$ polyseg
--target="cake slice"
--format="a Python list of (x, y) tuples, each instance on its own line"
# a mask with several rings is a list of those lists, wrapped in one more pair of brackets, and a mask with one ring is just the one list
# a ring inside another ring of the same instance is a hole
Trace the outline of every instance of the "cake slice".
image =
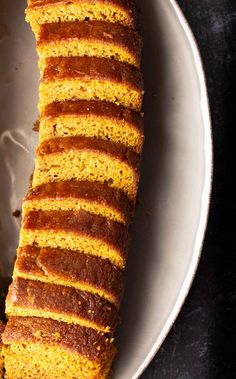
[(4, 354), (5, 367), (8, 379), (36, 378), (45, 379), (104, 379), (108, 378), (112, 361), (115, 355), (116, 350), (113, 344), (113, 339), (108, 335), (101, 333), (89, 328), (48, 319), (32, 317), (10, 317), (7, 326), (3, 335), (3, 341), (5, 345), (3, 350)]
[(39, 138), (40, 142), (50, 139), (59, 137), (76, 136), (95, 137), (123, 144), (140, 155), (144, 143), (143, 122), (143, 117), (138, 113), (110, 102), (100, 101), (87, 101), (83, 100), (73, 101), (69, 101), (58, 102), (47, 105), (42, 114), (40, 119)]
[(22, 228), (20, 234), (19, 246), (22, 247), (30, 245), (41, 247), (46, 247), (59, 248), (71, 250), (75, 250), (106, 259), (118, 267), (123, 269), (125, 265), (129, 241), (129, 234), (127, 229), (122, 225), (106, 219), (100, 216), (92, 215), (83, 211), (76, 212), (70, 211), (50, 211), (46, 212), (40, 211), (32, 211), (26, 214), (22, 222)]
[(140, 67), (142, 41), (138, 33), (130, 29), (119, 24), (112, 24), (108, 22), (100, 21), (77, 21), (75, 22), (64, 22), (45, 24), (41, 25), (37, 43), (37, 50), (40, 60), (39, 65), (42, 71), (45, 65), (45, 59), (52, 57), (70, 57), (83, 56), (113, 59), (129, 64), (138, 68)]
[(3, 348), (2, 339), (2, 335), (4, 331), (5, 327), (4, 323), (0, 320), (0, 378), (3, 378), (3, 374), (4, 362), (2, 350)]
[(86, 180), (94, 182), (107, 183), (109, 186), (122, 191), (133, 201), (135, 201), (139, 179), (139, 169), (140, 157), (134, 152), (122, 145), (107, 141), (83, 137), (69, 137), (65, 138), (56, 138), (46, 141), (39, 145), (36, 155), (35, 169), (31, 186), (35, 187), (48, 182), (70, 180)]
[(84, 254), (78, 251), (67, 250), (48, 248), (39, 248), (32, 246), (28, 246), (18, 249), (14, 270), (14, 278), (18, 277), (71, 287), (92, 293), (100, 296), (107, 300), (118, 308), (122, 297), (124, 280), (122, 271), (108, 261), (92, 255)]
[(80, 20), (97, 20), (106, 21), (112, 23), (119, 23), (134, 29), (136, 22), (136, 18), (134, 2), (133, 0), (98, 0), (94, 1), (88, 0), (73, 0), (69, 1), (63, 0), (28, 0), (28, 5), (26, 13), (26, 19), (31, 25), (33, 31), (37, 36), (41, 24), (62, 22)]
[(78, 211), (82, 210), (92, 214), (98, 215), (119, 223), (126, 225), (130, 223), (134, 209), (134, 205), (123, 192), (110, 187), (106, 183), (102, 184), (98, 182), (80, 181), (70, 180), (72, 181), (51, 182), (29, 189), (29, 190), (23, 203), (23, 216), (30, 211), (36, 211), (40, 210), (45, 211), (56, 211), (60, 210), (65, 211)]
[(41, 75), (42, 76), (39, 89), (39, 109), (41, 113), (47, 104), (57, 101), (61, 101), (73, 99), (90, 100), (101, 100), (110, 101), (122, 106), (130, 108), (136, 111), (141, 111), (143, 95), (143, 83), (141, 71), (127, 64), (117, 61), (103, 58), (87, 57), (54, 57), (46, 59), (46, 66)]
[(91, 293), (70, 287), (40, 282), (16, 277), (10, 287), (6, 301), (6, 314), (8, 317), (13, 316), (32, 316), (48, 318), (59, 321), (66, 322), (70, 324), (77, 324), (94, 329), (101, 332), (108, 333), (114, 332), (119, 320), (117, 309), (105, 299)]

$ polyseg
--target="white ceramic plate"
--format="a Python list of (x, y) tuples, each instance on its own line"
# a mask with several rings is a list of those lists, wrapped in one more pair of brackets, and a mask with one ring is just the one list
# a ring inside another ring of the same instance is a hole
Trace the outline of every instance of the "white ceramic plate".
[[(207, 218), (211, 183), (212, 147), (208, 106), (204, 76), (198, 50), (191, 32), (181, 12), (173, 0), (138, 0), (141, 9), (140, 17), (145, 44), (144, 52), (146, 133), (146, 141), (143, 161), (140, 200), (132, 230), (133, 235), (128, 268), (126, 291), (122, 309), (123, 322), (118, 333), (119, 353), (115, 364), (114, 379), (134, 379), (139, 377), (162, 343), (179, 312), (190, 286), (198, 264)], [(31, 130), (37, 116), (38, 74), (34, 40), (30, 29), (24, 21), (25, 1), (9, 0), (2, 0), (0, 18), (0, 166), (1, 173), (0, 190), (1, 201), (0, 206), (1, 227), (0, 234), (0, 286), (3, 286), (3, 279), (10, 276), (18, 238), (19, 220), (12, 217), (11, 212), (19, 208), (28, 184), (28, 179), (33, 167), (33, 150), (37, 137)]]

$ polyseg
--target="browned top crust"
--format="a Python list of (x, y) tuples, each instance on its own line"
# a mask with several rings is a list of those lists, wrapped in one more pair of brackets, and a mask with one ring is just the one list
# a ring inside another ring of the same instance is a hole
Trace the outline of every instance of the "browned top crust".
[(126, 224), (130, 223), (134, 210), (134, 205), (122, 191), (110, 187), (105, 183), (103, 184), (98, 182), (82, 181), (71, 180), (71, 181), (50, 182), (33, 188), (29, 188), (25, 201), (46, 199), (49, 200), (57, 200), (82, 199), (90, 202), (99, 204), (102, 206), (108, 206), (119, 211), (125, 219)]
[(24, 274), (31, 275), (40, 279), (49, 277), (53, 280), (62, 280), (68, 282), (69, 287), (78, 282), (87, 284), (111, 294), (116, 298), (116, 306), (120, 304), (121, 297), (123, 293), (124, 281), (123, 279), (124, 275), (122, 271), (108, 261), (92, 255), (83, 254), (78, 251), (65, 250), (53, 248), (39, 248), (32, 246), (28, 246), (18, 249), (16, 265), (18, 275)]
[(142, 40), (138, 33), (129, 28), (117, 23), (113, 23), (102, 21), (76, 21), (72, 22), (42, 24), (40, 30), (37, 45), (54, 42), (60, 40), (60, 41), (76, 39), (83, 39), (87, 41), (91, 40), (94, 41), (100, 41), (105, 44), (109, 44), (121, 46), (133, 53), (138, 66), (140, 64), (141, 56)]
[[(37, 8), (54, 5), (65, 5), (73, 3), (84, 3), (85, 1), (88, 3), (92, 3), (95, 1), (93, 0), (73, 0), (69, 1), (65, 0), (29, 0), (28, 3), (28, 8)], [(131, 15), (135, 16), (135, 1), (133, 0), (96, 0), (96, 4), (97, 3), (112, 5), (122, 8), (128, 11)]]
[(80, 136), (71, 136), (73, 137), (54, 138), (50, 140), (43, 141), (39, 146), (37, 150), (37, 155), (42, 156), (53, 154), (60, 154), (67, 153), (74, 150), (94, 151), (103, 153), (109, 155), (118, 159), (122, 162), (124, 162), (132, 167), (137, 176), (137, 180), (138, 180), (140, 160), (140, 156), (125, 146), (121, 144), (113, 142), (100, 139), (97, 139)]
[(113, 305), (103, 298), (95, 294), (70, 287), (46, 283), (19, 278), (15, 278), (9, 289), (7, 300), (13, 307), (18, 307), (26, 309), (31, 309), (55, 313), (85, 320), (94, 323), (105, 330), (114, 331), (119, 322), (119, 316), (117, 310)]
[(86, 236), (89, 238), (94, 238), (103, 241), (116, 249), (118, 254), (125, 260), (127, 254), (129, 242), (129, 234), (127, 229), (123, 225), (107, 219), (101, 216), (93, 215), (83, 211), (30, 211), (25, 216), (23, 222), (23, 228), (27, 230), (38, 230), (59, 231), (70, 232)]
[(144, 126), (143, 118), (140, 113), (124, 107), (116, 105), (115, 103), (103, 101), (96, 101), (92, 100), (88, 101), (84, 100), (66, 100), (61, 102), (56, 102), (48, 104), (44, 109), (42, 115), (43, 118), (47, 118), (49, 119), (64, 116), (76, 117), (81, 115), (84, 116), (88, 116), (93, 115), (115, 120), (124, 121), (143, 132)]
[(114, 82), (123, 84), (140, 92), (143, 93), (143, 81), (141, 71), (125, 63), (110, 59), (93, 57), (51, 57), (47, 59), (47, 64), (44, 70), (41, 82), (57, 81), (64, 80), (78, 80), (89, 81), (93, 80)]
[(5, 328), (5, 324), (0, 320), (0, 349), (2, 345), (2, 335), (3, 333)]
[(47, 319), (32, 317), (10, 317), (3, 335), (3, 341), (5, 344), (22, 343), (37, 343), (52, 346), (57, 346), (76, 354), (80, 354), (94, 361), (99, 361), (103, 355), (112, 356), (115, 354), (115, 349), (112, 343), (114, 341), (105, 334), (104, 335), (90, 328), (83, 327), (79, 325), (74, 325)]

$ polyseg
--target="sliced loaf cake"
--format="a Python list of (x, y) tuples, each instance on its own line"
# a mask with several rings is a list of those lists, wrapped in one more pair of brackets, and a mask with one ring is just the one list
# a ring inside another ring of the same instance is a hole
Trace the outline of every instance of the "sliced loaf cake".
[(106, 21), (110, 23), (118, 23), (131, 28), (134, 28), (136, 24), (136, 15), (135, 11), (134, 0), (98, 0), (94, 1), (88, 0), (72, 0), (68, 1), (64, 0), (28, 0), (28, 6), (26, 12), (26, 20), (30, 23), (32, 28), (36, 35), (39, 33), (40, 25), (48, 23), (55, 23), (69, 21), (97, 20)]
[(83, 211), (76, 212), (70, 211), (31, 211), (25, 215), (23, 219), (19, 245), (21, 247), (33, 245), (33, 246), (58, 248), (79, 251), (105, 259), (107, 259), (119, 268), (124, 268), (126, 261), (127, 252), (129, 244), (129, 234), (126, 228), (120, 224), (100, 216), (95, 216)]
[(86, 291), (101, 296), (119, 308), (120, 303), (123, 292), (123, 272), (109, 261), (92, 255), (82, 253), (78, 251), (68, 250), (64, 250), (57, 248), (40, 248), (32, 246), (26, 246), (17, 250), (17, 257), (14, 270), (14, 278), (20, 277), (26, 279), (34, 280), (71, 287)]
[(143, 95), (143, 82), (141, 72), (137, 69), (127, 64), (117, 61), (103, 58), (87, 57), (53, 57), (47, 59), (46, 66), (41, 75), (42, 77), (39, 89), (39, 109), (41, 113), (48, 104), (54, 102), (74, 99), (89, 100), (101, 100), (110, 101), (122, 106), (131, 108), (136, 111), (141, 111)]
[(20, 379), (24, 378), (45, 379), (72, 379), (76, 378), (83, 379), (104, 379), (108, 378), (112, 361), (116, 353), (113, 343), (113, 338), (106, 334), (98, 332), (94, 329), (43, 318), (33, 317), (10, 317), (3, 335), (3, 341), (5, 345), (3, 349), (5, 367), (8, 379)]
[(100, 21), (79, 21), (73, 22), (42, 24), (37, 42), (37, 51), (40, 59), (39, 66), (41, 70), (45, 67), (45, 59), (52, 57), (73, 57), (82, 56), (112, 59), (127, 63), (138, 68), (140, 67), (142, 41), (138, 33), (130, 29), (119, 24), (112, 24), (108, 22)]
[(139, 154), (141, 153), (144, 141), (143, 124), (143, 119), (142, 115), (127, 108), (122, 107), (110, 102), (102, 101), (87, 101), (83, 100), (73, 101), (69, 101), (58, 102), (47, 105), (42, 114), (39, 125), (39, 142), (53, 138), (73, 136), (81, 136), (99, 138), (105, 140), (110, 140), (128, 147), (132, 150)]
[(118, 314), (123, 290), (123, 281), (129, 241), (128, 225), (131, 219), (136, 201), (139, 178), (139, 167), (144, 137), (141, 109), (143, 96), (143, 81), (140, 69), (141, 40), (135, 29), (136, 22), (134, 0), (28, 0), (26, 17), (35, 32), (41, 72), (39, 104), (39, 144), (36, 151), (35, 169), (23, 207), (22, 226), (13, 277), (6, 303), (8, 322), (3, 335), (3, 354), (5, 365), (5, 378), (10, 379), (106, 379), (111, 378), (111, 364), (116, 352), (113, 335), (119, 320)]
[(70, 324), (78, 324), (101, 332), (108, 333), (114, 332), (119, 320), (117, 309), (111, 303), (99, 296), (86, 291), (79, 290), (71, 287), (58, 285), (20, 278), (15, 278), (9, 289), (8, 295), (6, 301), (6, 314), (8, 317), (13, 316), (23, 317), (32, 316), (50, 318), (54, 320), (66, 322)]
[(67, 180), (69, 181), (50, 182), (30, 189), (23, 203), (23, 216), (30, 211), (60, 211), (78, 211), (82, 210), (95, 215), (101, 216), (113, 221), (126, 225), (130, 223), (134, 208), (134, 203), (121, 191), (113, 188), (104, 183), (84, 181)]
[(56, 138), (46, 141), (39, 145), (36, 155), (35, 171), (33, 177), (32, 186), (35, 187), (48, 182), (70, 180), (86, 180), (95, 182), (106, 183), (111, 187), (124, 192), (130, 199), (134, 201), (137, 193), (139, 178), (139, 171), (140, 157), (134, 152), (122, 145), (108, 141), (83, 137), (69, 137), (65, 138)]

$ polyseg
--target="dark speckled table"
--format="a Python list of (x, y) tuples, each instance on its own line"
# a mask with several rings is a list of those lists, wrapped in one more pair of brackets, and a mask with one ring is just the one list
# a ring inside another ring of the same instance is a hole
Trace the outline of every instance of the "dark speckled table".
[(175, 324), (165, 342), (153, 361), (143, 375), (142, 379), (236, 379), (236, 350), (235, 346), (236, 326), (236, 273), (234, 259), (236, 249), (233, 243), (233, 233), (235, 210), (233, 200), (233, 156), (231, 146), (232, 140), (232, 114), (236, 104), (232, 99), (236, 49), (236, 0), (177, 0), (183, 11), (193, 31), (200, 49), (206, 74), (211, 110), (214, 146), (214, 176), (212, 200), (207, 231), (200, 265), (191, 290), (186, 302)]

